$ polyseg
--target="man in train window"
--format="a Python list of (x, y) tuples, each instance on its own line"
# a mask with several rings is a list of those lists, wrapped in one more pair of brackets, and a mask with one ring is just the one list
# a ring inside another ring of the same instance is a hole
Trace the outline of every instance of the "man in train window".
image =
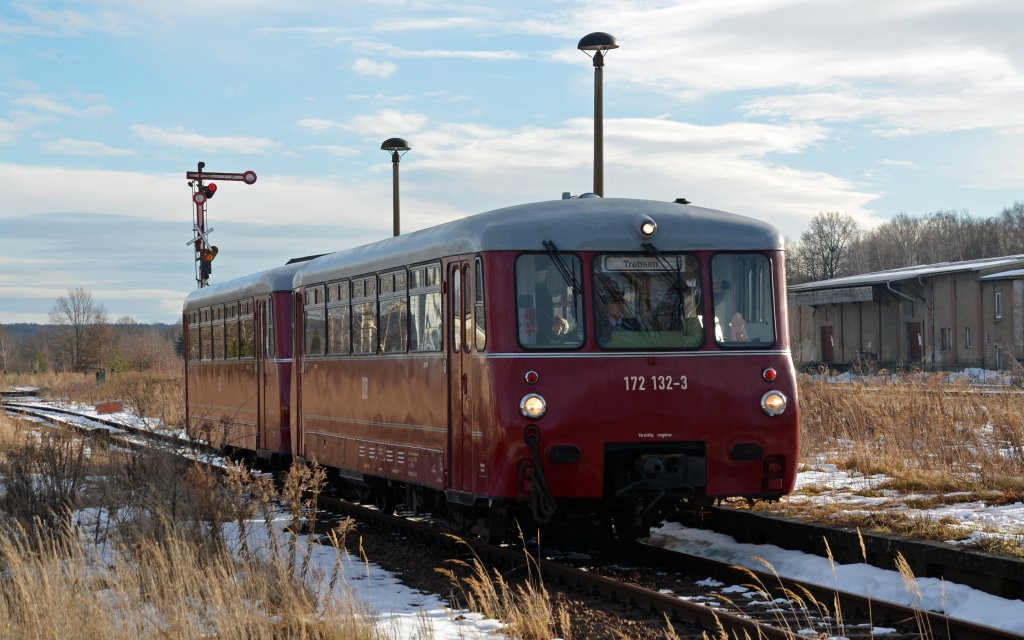
[(603, 346), (609, 346), (614, 333), (625, 331), (640, 331), (642, 328), (637, 320), (626, 316), (625, 311), (625, 298), (620, 289), (612, 283), (606, 282), (603, 290), (597, 294), (601, 304), (597, 318), (597, 332), (598, 342)]

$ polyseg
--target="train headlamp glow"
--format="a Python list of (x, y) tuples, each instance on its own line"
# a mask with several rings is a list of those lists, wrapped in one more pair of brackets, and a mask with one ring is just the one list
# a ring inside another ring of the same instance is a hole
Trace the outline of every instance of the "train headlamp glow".
[(772, 390), (763, 395), (761, 401), (761, 408), (768, 416), (777, 416), (781, 414), (785, 411), (787, 404), (787, 400), (784, 394), (776, 390)]
[(537, 419), (543, 416), (546, 411), (547, 404), (544, 398), (538, 394), (531, 393), (524, 396), (520, 402), (520, 411), (523, 416), (530, 419)]
[(653, 237), (657, 229), (657, 225), (651, 218), (646, 218), (641, 221), (639, 229), (641, 235), (644, 239)]

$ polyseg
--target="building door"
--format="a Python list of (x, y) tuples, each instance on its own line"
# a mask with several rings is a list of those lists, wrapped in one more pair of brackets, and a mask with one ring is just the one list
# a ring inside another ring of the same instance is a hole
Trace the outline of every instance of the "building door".
[(911, 362), (918, 363), (922, 361), (923, 357), (923, 336), (921, 327), (921, 323), (908, 323), (908, 355)]
[(834, 362), (834, 348), (833, 327), (829, 326), (823, 326), (821, 329), (821, 352), (822, 362)]
[(467, 321), (471, 310), (467, 302), (469, 291), (469, 262), (455, 262), (449, 265), (448, 309), (449, 343), (450, 417), (449, 442), (449, 488), (464, 491), (473, 491), (471, 408), (472, 397), (468, 372), (470, 361), (471, 344), (468, 340)]

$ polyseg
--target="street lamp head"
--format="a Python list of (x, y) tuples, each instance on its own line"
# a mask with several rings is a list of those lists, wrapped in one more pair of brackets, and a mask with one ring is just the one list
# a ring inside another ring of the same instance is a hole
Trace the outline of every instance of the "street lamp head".
[(405, 139), (399, 138), (389, 138), (382, 143), (381, 148), (382, 150), (395, 152), (400, 151), (404, 152), (410, 150), (411, 148), (409, 144)]
[(619, 48), (617, 42), (614, 36), (604, 32), (594, 32), (583, 37), (579, 42), (577, 48), (582, 51), (604, 51)]

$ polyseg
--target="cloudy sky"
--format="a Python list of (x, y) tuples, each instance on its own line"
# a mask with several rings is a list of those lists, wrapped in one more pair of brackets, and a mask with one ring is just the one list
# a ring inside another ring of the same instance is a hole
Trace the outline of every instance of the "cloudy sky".
[(209, 171), (258, 173), (257, 184), (223, 183), (208, 212), (212, 242), (220, 247), (212, 280), (221, 281), (281, 264), (291, 257), (342, 249), (391, 235), (391, 162), (379, 146), (386, 137), (403, 136), (414, 146), (401, 163), (403, 231), (409, 231), (481, 211), (592, 189), (593, 66), (575, 44), (588, 32), (607, 31), (622, 45), (608, 55), (605, 71), (605, 195), (669, 200), (683, 196), (698, 204), (769, 220), (794, 239), (818, 211), (841, 211), (870, 226), (901, 212), (918, 215), (949, 208), (987, 217), (1024, 198), (1024, 3), (1001, 0), (688, 0), (561, 0), (484, 3), (407, 0), (313, 2), (309, 0), (0, 0), (0, 323), (45, 321), (55, 299), (76, 285), (89, 289), (112, 318), (175, 322), (185, 295), (196, 287), (191, 240), (193, 211), (184, 173), (204, 160)]

